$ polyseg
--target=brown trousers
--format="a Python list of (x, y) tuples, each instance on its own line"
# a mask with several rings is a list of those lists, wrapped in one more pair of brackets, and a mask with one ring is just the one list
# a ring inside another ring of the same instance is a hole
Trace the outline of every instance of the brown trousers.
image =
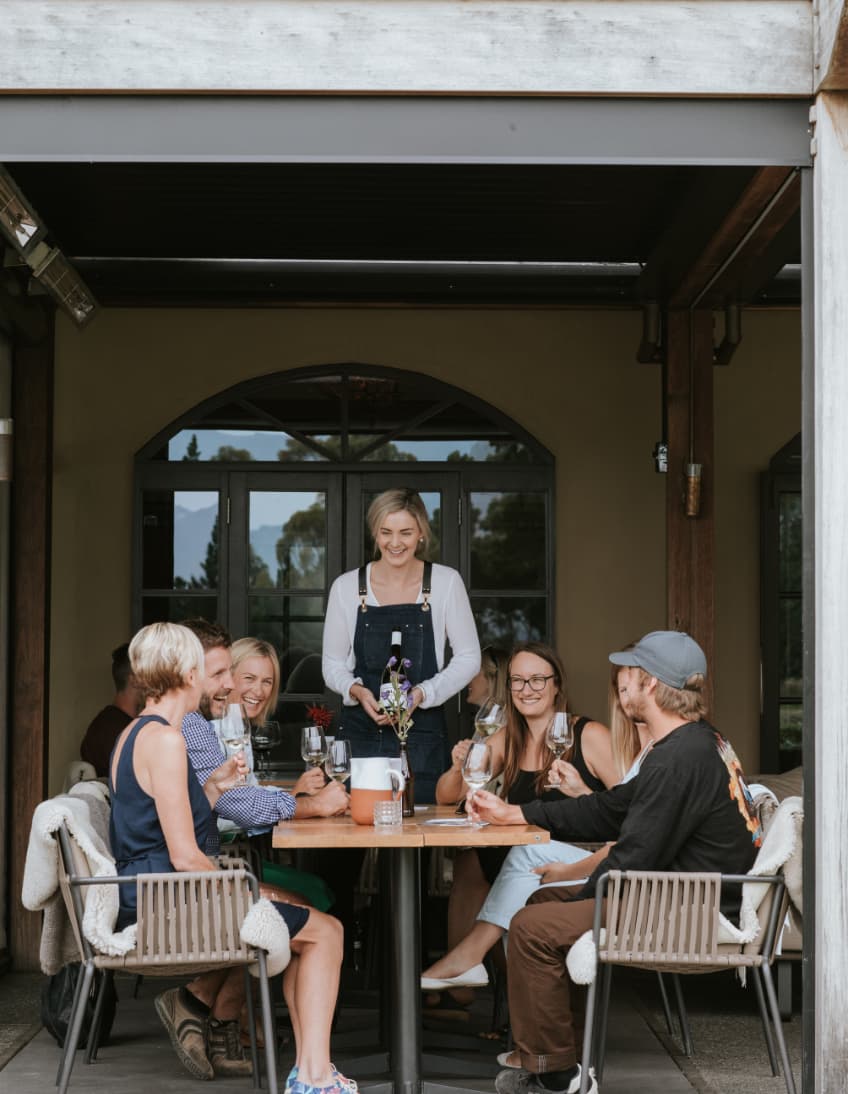
[(534, 1073), (570, 1069), (582, 1055), (582, 1038), (585, 1013), (586, 989), (571, 982), (565, 962), (570, 947), (592, 925), (595, 903), (594, 899), (568, 901), (574, 887), (542, 889), (512, 919), (509, 929), (508, 950), (508, 982), (510, 1015), (514, 1042), (524, 1068)]

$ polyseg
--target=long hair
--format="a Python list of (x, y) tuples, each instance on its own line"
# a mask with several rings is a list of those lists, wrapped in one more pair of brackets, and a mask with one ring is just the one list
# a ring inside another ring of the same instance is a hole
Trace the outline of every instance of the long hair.
[(266, 720), (270, 714), (275, 711), (279, 697), (281, 676), (278, 656), (274, 647), (269, 643), (260, 639), (247, 637), (237, 640), (232, 646), (232, 666), (231, 671), (234, 677), (240, 664), (249, 657), (259, 657), (268, 659), (272, 666), (273, 681), (270, 695), (262, 710), (257, 713), (255, 721), (260, 724)]
[(374, 543), (374, 557), (379, 559), (380, 553), (377, 543), (377, 536), (381, 525), (385, 518), (392, 513), (406, 511), (418, 522), (422, 542), (416, 544), (415, 556), (426, 559), (432, 535), (426, 508), (418, 492), (410, 488), (402, 489), (385, 490), (375, 498), (370, 505), (367, 514), (367, 524)]
[[(519, 774), (521, 758), (530, 736), (529, 728), (523, 715), (516, 709), (512, 691), (508, 689), (506, 706), (508, 718), (506, 729), (503, 784), (501, 792), (504, 799)], [(525, 642), (515, 646), (510, 654), (509, 673), (516, 656), (522, 652), (531, 653), (547, 662), (554, 677), (552, 682), (556, 690), (554, 712), (566, 712), (568, 707), (567, 680), (564, 667), (559, 656), (553, 648), (541, 642)], [(536, 777), (536, 791), (540, 796), (548, 780), (548, 774), (554, 758), (552, 753)], [(569, 760), (573, 757), (575, 745), (563, 758)]]
[(488, 688), (488, 694), (502, 709), (506, 707), (508, 695), (507, 677), (509, 667), (510, 655), (502, 648), (490, 645), (485, 647), (481, 651), (481, 671), (486, 679)]
[[(636, 724), (623, 710), (618, 693), (617, 679), (620, 666), (611, 665), (609, 693), (609, 708), (612, 756), (619, 778), (623, 778), (632, 765), (642, 748), (641, 742)], [(635, 642), (621, 648), (626, 649), (632, 648)]]

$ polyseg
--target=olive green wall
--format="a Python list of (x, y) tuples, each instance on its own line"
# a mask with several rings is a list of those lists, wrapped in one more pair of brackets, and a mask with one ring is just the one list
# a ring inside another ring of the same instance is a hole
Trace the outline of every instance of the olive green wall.
[[(641, 330), (638, 313), (370, 309), (340, 310), (293, 309), (274, 311), (106, 310), (82, 333), (63, 320), (57, 326), (51, 663), (50, 792), (58, 788), (89, 718), (110, 698), (109, 651), (128, 636), (130, 609), (132, 477), (134, 452), (177, 416), (216, 392), (247, 378), (301, 366), (355, 361), (417, 371), (462, 387), (501, 409), (548, 447), (556, 459), (557, 640), (568, 669), (576, 708), (605, 717), (608, 650), (665, 622), (665, 478), (654, 473), (651, 451), (660, 434), (660, 369), (633, 361)], [(800, 425), (799, 318), (791, 312), (746, 316), (745, 341), (730, 367), (716, 371), (718, 593), (717, 722), (730, 731), (744, 764), (755, 768), (758, 757), (758, 471)]]
[(729, 367), (716, 367), (714, 374), (716, 474), (715, 503), (716, 535), (716, 723), (731, 738), (749, 774), (756, 771), (759, 760), (760, 671), (759, 660), (759, 557), (760, 476), (772, 456), (801, 429), (801, 340), (800, 313), (788, 312), (745, 312), (742, 341)]

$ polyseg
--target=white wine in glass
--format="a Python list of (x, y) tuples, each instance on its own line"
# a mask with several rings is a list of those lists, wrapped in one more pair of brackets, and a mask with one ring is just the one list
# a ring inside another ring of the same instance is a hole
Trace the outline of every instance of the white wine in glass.
[[(572, 747), (574, 738), (571, 722), (567, 712), (557, 712), (546, 732), (546, 743), (554, 755), (554, 759), (559, 759)], [(549, 786), (559, 786), (560, 780), (553, 780), (549, 777)]]
[(301, 740), (301, 754), (308, 767), (321, 767), (327, 758), (327, 743), (322, 730), (317, 726), (307, 726), (302, 729)]
[(349, 779), (351, 774), (351, 758), (350, 741), (343, 739), (335, 739), (328, 747), (327, 757), (324, 770), (329, 778), (343, 783)]
[[(235, 756), (245, 751), (251, 740), (250, 724), (240, 704), (234, 703), (229, 705), (221, 724), (221, 739), (228, 758)], [(243, 775), (236, 781), (240, 784), (246, 784), (248, 775)]]
[(473, 740), (484, 740), (497, 732), (506, 725), (506, 712), (503, 706), (490, 697), (478, 708), (474, 718), (475, 731)]
[[(462, 768), (462, 777), (469, 790), (467, 801), (470, 803), (475, 793), (486, 785), (492, 779), (492, 755), (490, 745), (484, 740), (476, 740), (471, 743)], [(472, 827), (481, 827), (479, 823), (468, 821)]]

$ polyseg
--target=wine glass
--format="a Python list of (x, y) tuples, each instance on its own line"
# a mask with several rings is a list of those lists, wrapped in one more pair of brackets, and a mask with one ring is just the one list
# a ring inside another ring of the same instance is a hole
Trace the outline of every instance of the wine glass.
[(269, 758), (270, 752), (281, 740), (281, 731), (279, 722), (272, 720), (267, 720), (253, 728), (252, 733), (253, 748), (257, 757), (256, 765), (258, 770), (268, 771), (270, 764)]
[[(490, 745), (484, 740), (474, 741), (470, 744), (462, 769), (462, 776), (469, 790), (467, 800), (469, 804), (475, 793), (486, 785), (492, 779), (492, 755)], [(480, 823), (468, 821), (472, 827), (482, 827)]]
[(301, 754), (308, 767), (320, 767), (325, 761), (327, 757), (327, 743), (322, 729), (317, 725), (303, 727), (301, 737)]
[(505, 726), (507, 721), (505, 708), (490, 696), (478, 709), (474, 718), (475, 731), (473, 740), (484, 740)]
[(328, 747), (327, 757), (325, 765), (325, 771), (328, 777), (343, 783), (351, 776), (351, 756), (350, 741), (336, 738)]
[[(240, 703), (233, 703), (228, 705), (227, 710), (221, 722), (221, 738), (227, 757), (231, 757), (245, 751), (250, 744), (251, 736), (251, 730), (250, 723)], [(243, 785), (247, 783), (247, 775), (243, 775), (235, 780), (236, 784)]]
[[(546, 732), (546, 743), (554, 755), (554, 759), (558, 759), (572, 747), (574, 738), (572, 726), (568, 714), (564, 712), (557, 712), (554, 717)], [(560, 785), (561, 780), (553, 780), (549, 774), (548, 785), (554, 787)]]

